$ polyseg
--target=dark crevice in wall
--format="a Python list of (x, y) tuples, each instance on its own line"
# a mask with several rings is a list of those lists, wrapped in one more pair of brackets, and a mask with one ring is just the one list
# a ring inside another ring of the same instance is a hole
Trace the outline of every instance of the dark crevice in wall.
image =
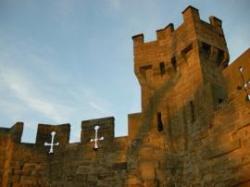
[(218, 49), (218, 55), (216, 60), (216, 64), (219, 66), (220, 66), (222, 61), (223, 61), (224, 57), (224, 51), (220, 49)]
[(176, 57), (172, 57), (171, 62), (172, 65), (175, 71), (177, 70), (177, 66)]
[(208, 44), (204, 42), (202, 42), (201, 45), (201, 51), (206, 59), (208, 59), (210, 57), (211, 51), (211, 45)]
[(157, 115), (157, 128), (159, 132), (163, 131), (163, 125), (161, 112), (158, 112)]
[(160, 62), (159, 66), (160, 70), (160, 73), (162, 77), (164, 75), (166, 71), (164, 62)]

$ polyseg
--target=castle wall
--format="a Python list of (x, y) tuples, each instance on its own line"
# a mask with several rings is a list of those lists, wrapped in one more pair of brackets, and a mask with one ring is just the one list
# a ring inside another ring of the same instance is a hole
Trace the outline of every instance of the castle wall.
[[(52, 186), (56, 187), (67, 186), (91, 186), (121, 186), (125, 183), (127, 166), (127, 161), (126, 154), (128, 138), (126, 137), (122, 137), (114, 138), (114, 117), (83, 121), (82, 124), (82, 135), (81, 142), (77, 143), (69, 143), (70, 124), (54, 125), (39, 124), (38, 129), (37, 136), (35, 144), (20, 143), (20, 139), (13, 139), (14, 134), (12, 133), (10, 129), (1, 129), (0, 133), (4, 135), (0, 138), (1, 148), (1, 155), (0, 159), (1, 163), (0, 173), (2, 178), (1, 183), (2, 187), (8, 186), (21, 187), (46, 187)], [(99, 124), (100, 128), (98, 136), (103, 136), (104, 140), (99, 142), (100, 149), (96, 150), (93, 149), (93, 143), (89, 140), (95, 136), (94, 126)], [(44, 146), (44, 142), (51, 142), (50, 132), (56, 131), (55, 142), (59, 142), (59, 146), (54, 146), (54, 154), (48, 154), (49, 148)]]
[[(128, 115), (128, 137), (114, 137), (115, 118), (111, 117), (82, 121), (81, 128), (81, 141), (77, 143), (69, 143), (70, 124), (53, 125), (45, 124), (39, 124), (35, 144), (21, 143), (23, 123), (18, 122), (11, 128), (0, 128), (0, 181), (1, 187), (66, 187), (123, 186), (159, 187), (184, 186), (221, 187), (236, 186), (243, 187), (250, 186), (250, 103), (246, 95), (250, 93), (249, 86), (246, 82), (250, 80), (250, 49), (228, 66), (229, 56), (222, 28), (222, 21), (215, 17), (210, 17), (210, 24), (201, 20), (197, 9), (190, 6), (183, 11), (184, 22), (175, 30), (172, 23), (156, 32), (157, 41), (144, 42), (143, 33), (133, 37), (134, 47), (134, 69), (141, 87), (142, 97), (142, 112)], [(49, 147), (44, 146), (44, 142), (51, 143), (51, 131), (56, 132), (54, 143), (60, 142), (58, 146), (54, 146), (54, 153), (49, 155)], [(99, 149), (94, 149), (94, 142), (90, 142), (95, 136), (95, 126), (99, 125), (98, 137), (105, 137), (98, 142)], [(240, 66), (245, 69), (240, 73)]]
[(249, 101), (247, 100), (244, 90), (237, 89), (238, 85), (243, 85), (239, 70), (240, 66), (245, 67), (245, 72), (246, 80), (249, 80), (250, 70), (250, 54), (248, 50), (223, 71), (226, 79), (228, 95), (228, 100), (214, 111), (214, 116), (210, 123), (209, 129), (205, 129), (195, 136), (190, 138), (189, 150), (187, 155), (185, 157), (183, 178), (185, 178), (185, 182), (181, 185), (188, 186), (191, 184), (201, 186), (250, 186), (250, 158), (249, 154), (250, 138), (250, 117), (249, 113), (250, 109)]
[[(131, 184), (149, 186), (213, 186), (248, 185), (249, 176), (248, 161), (248, 153), (245, 148), (249, 145), (245, 142), (249, 139), (248, 131), (244, 136), (240, 134), (236, 135), (240, 126), (239, 121), (247, 127), (249, 122), (249, 103), (245, 99), (239, 108), (235, 106), (237, 102), (232, 102), (231, 92), (228, 88), (232, 87), (230, 80), (222, 73), (228, 71), (231, 67), (226, 68), (229, 60), (229, 56), (222, 28), (222, 21), (215, 17), (210, 17), (210, 24), (200, 20), (198, 10), (193, 7), (189, 7), (183, 11), (184, 23), (174, 30), (172, 23), (163, 29), (157, 31), (157, 41), (144, 42), (142, 33), (133, 37), (134, 47), (135, 72), (140, 83), (142, 92), (142, 109), (141, 122), (137, 125), (141, 128), (137, 133), (136, 139), (130, 148), (131, 164), (128, 180), (131, 180)], [(241, 61), (249, 67), (246, 57)], [(146, 151), (154, 154), (146, 155)], [(244, 145), (240, 142), (244, 141)]]
[(12, 152), (10, 150), (10, 139), (7, 135), (8, 131), (8, 129), (2, 128), (0, 130), (0, 154), (1, 152), (0, 157), (0, 184), (5, 183), (6, 183), (6, 178), (4, 181), (4, 176), (6, 176), (5, 169), (5, 168), (9, 166), (8, 165), (7, 161), (8, 151), (11, 155)]
[[(245, 82), (250, 80), (250, 54), (250, 49), (247, 49), (244, 53), (237, 58), (230, 66), (223, 71), (223, 73), (227, 80), (226, 84), (230, 101), (234, 103), (234, 105), (244, 105), (246, 100), (247, 100), (247, 96), (246, 92), (244, 88), (244, 84)], [(240, 67), (244, 68), (242, 73), (244, 77), (245, 81), (243, 81), (242, 76), (240, 72)], [(249, 86), (248, 86), (247, 90), (249, 94), (250, 93)]]

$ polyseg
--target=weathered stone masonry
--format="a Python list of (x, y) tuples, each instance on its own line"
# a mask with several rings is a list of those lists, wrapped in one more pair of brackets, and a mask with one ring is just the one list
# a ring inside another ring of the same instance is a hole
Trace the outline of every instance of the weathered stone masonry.
[[(129, 127), (128, 137), (114, 137), (114, 117), (82, 121), (81, 143), (69, 143), (70, 124), (54, 125), (39, 124), (35, 144), (20, 143), (24, 124), (19, 122), (10, 128), (0, 128), (0, 187), (96, 187), (124, 186), (137, 187), (174, 187), (178, 186), (221, 187), (236, 186), (245, 187), (250, 186), (250, 103), (247, 99), (247, 93), (250, 93), (250, 88), (244, 81), (250, 81), (250, 48), (245, 52), (228, 67), (229, 55), (222, 28), (222, 21), (215, 17), (210, 17), (208, 23), (200, 19), (198, 10), (190, 5), (182, 12), (184, 21), (176, 30), (172, 23), (156, 32), (157, 37), (156, 41), (144, 42), (143, 33), (133, 37), (134, 49), (134, 69), (141, 87), (142, 102), (142, 112), (128, 115)], [(54, 141), (61, 143), (52, 155), (48, 155), (48, 148), (44, 147), (44, 142), (50, 142), (50, 134), (53, 130), (57, 133)], [(94, 125), (100, 125), (99, 135), (106, 138), (100, 142), (100, 149), (94, 151), (90, 139), (94, 137)], [(238, 69), (243, 66), (242, 75)]]

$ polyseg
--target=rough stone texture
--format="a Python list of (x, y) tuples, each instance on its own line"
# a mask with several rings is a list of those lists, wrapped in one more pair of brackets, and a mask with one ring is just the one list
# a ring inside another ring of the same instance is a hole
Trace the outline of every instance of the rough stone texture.
[[(127, 137), (114, 137), (114, 117), (82, 121), (81, 143), (69, 143), (70, 125), (39, 125), (36, 142), (35, 144), (20, 143), (23, 125), (20, 121), (11, 128), (0, 128), (0, 186), (5, 187), (72, 187), (96, 187), (124, 186), (135, 187), (196, 187), (223, 187), (234, 186), (245, 187), (250, 186), (250, 101), (246, 100), (246, 94), (250, 92), (250, 87), (243, 88), (243, 80), (239, 71), (240, 66), (244, 67), (243, 73), (246, 80), (250, 80), (250, 48), (228, 67), (229, 56), (222, 28), (222, 21), (215, 17), (210, 17), (210, 24), (200, 20), (198, 10), (190, 6), (183, 11), (184, 22), (175, 30), (172, 23), (157, 32), (157, 41), (144, 42), (142, 33), (133, 37), (134, 49), (135, 73), (141, 86), (142, 102), (142, 113), (129, 114), (128, 119), (129, 133)], [(50, 142), (50, 131), (57, 131), (55, 142), (60, 142), (53, 155), (48, 155), (48, 148), (43, 145), (45, 141)], [(104, 141), (99, 142), (100, 147), (97, 151), (93, 150), (93, 143), (89, 142), (94, 135), (94, 125), (100, 125), (99, 136), (105, 136)]]

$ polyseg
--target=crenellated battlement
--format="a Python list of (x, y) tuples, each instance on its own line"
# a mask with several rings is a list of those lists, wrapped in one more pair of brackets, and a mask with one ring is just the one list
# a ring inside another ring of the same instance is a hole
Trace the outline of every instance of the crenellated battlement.
[(53, 125), (43, 124), (38, 124), (38, 129), (36, 137), (36, 144), (40, 146), (44, 146), (44, 143), (47, 142), (51, 141), (51, 132), (56, 132), (55, 141), (59, 142), (61, 146), (63, 146), (69, 143), (70, 133), (70, 124)]
[[(217, 47), (222, 49), (226, 46), (220, 45), (221, 37), (225, 37), (224, 36), (222, 28), (222, 21), (218, 18), (214, 16), (210, 16), (209, 19), (209, 23), (206, 22), (200, 19), (199, 12), (199, 10), (191, 6), (188, 6), (182, 13), (184, 22), (177, 28), (175, 30), (173, 22), (167, 25), (167, 26), (163, 28), (156, 31), (156, 36), (157, 40), (153, 41), (145, 42), (143, 33), (135, 35), (132, 37), (134, 44), (134, 48), (142, 47), (155, 42), (162, 43), (163, 40), (169, 40), (180, 39), (180, 38), (176, 36), (182, 36), (181, 32), (182, 33), (188, 30), (189, 32), (184, 34), (187, 34), (183, 40), (182, 38), (182, 42), (185, 42), (185, 40), (202, 39), (206, 40), (206, 42), (213, 44), (214, 44), (214, 36), (215, 38), (220, 40), (217, 42), (218, 46)], [(206, 37), (206, 33), (203, 32), (203, 30), (211, 30), (212, 36), (213, 34), (212, 41), (211, 38)]]
[(142, 53), (146, 54), (153, 50), (157, 49), (160, 54), (162, 48), (166, 48), (164, 49), (167, 50), (168, 58), (172, 58), (174, 56), (182, 53), (189, 45), (195, 41), (199, 41), (201, 43), (205, 43), (210, 46), (212, 46), (228, 54), (228, 52), (222, 28), (222, 21), (218, 18), (214, 16), (209, 17), (210, 24), (200, 19), (199, 13), (198, 9), (191, 6), (188, 6), (182, 13), (184, 22), (177, 28), (175, 30), (173, 22), (165, 27), (156, 31), (156, 40), (147, 42), (144, 41), (144, 34), (139, 34), (132, 37), (134, 45), (134, 51), (135, 59), (139, 61)]
[(156, 32), (157, 38), (157, 40), (162, 40), (168, 38), (166, 37), (171, 37), (173, 32), (174, 32), (174, 25), (175, 24), (171, 23), (170, 24), (165, 27), (165, 28), (157, 30)]
[[(115, 177), (120, 178), (127, 167), (126, 152), (128, 148), (128, 137), (114, 137), (115, 120), (113, 116), (104, 118), (85, 120), (81, 122), (81, 141), (76, 143), (69, 143), (70, 133), (70, 124), (62, 124), (58, 125), (46, 124), (38, 124), (36, 139), (35, 143), (29, 143), (21, 142), (22, 133), (25, 126), (22, 122), (18, 122), (10, 128), (0, 128), (0, 185), (4, 187), (11, 178), (8, 178), (8, 173), (5, 173), (6, 168), (12, 168), (12, 175), (17, 175), (22, 176), (22, 179), (17, 178), (15, 182), (22, 180), (25, 185), (27, 181), (31, 182), (31, 178), (36, 179), (33, 185), (38, 187), (41, 182), (43, 187), (51, 184), (51, 180), (58, 182), (57, 179), (64, 176), (67, 181), (67, 185), (71, 186), (73, 181), (85, 180), (83, 176), (91, 174), (95, 176), (100, 172), (102, 173), (103, 177), (110, 176), (113, 172), (101, 171), (104, 170), (110, 170), (110, 168), (117, 172)], [(62, 165), (76, 169), (77, 174), (72, 176), (71, 171), (62, 170)], [(98, 149), (94, 148), (95, 143), (93, 140), (97, 138)], [(98, 132), (96, 135), (95, 127), (99, 126)], [(52, 142), (52, 140), (52, 132), (56, 133)], [(50, 151), (52, 144), (53, 146), (53, 152)], [(53, 176), (48, 176), (51, 172)], [(5, 165), (1, 165), (4, 161)]]
[[(111, 143), (115, 137), (114, 136), (115, 123), (113, 122), (115, 121), (114, 117), (105, 117), (107, 118), (102, 118), (86, 120), (82, 121), (81, 126), (81, 137), (80, 142), (77, 143), (80, 144), (84, 144), (89, 143), (91, 138), (93, 138), (95, 134), (95, 130), (94, 129), (96, 125), (100, 126), (100, 129), (98, 131), (100, 136), (101, 136), (105, 137), (105, 141), (107, 141)], [(57, 125), (53, 124), (38, 124), (38, 127), (36, 136), (36, 140), (34, 144), (38, 146), (44, 146), (44, 142), (49, 142), (51, 138), (51, 132), (56, 132), (55, 141), (60, 142), (60, 145), (63, 146), (70, 144), (70, 135), (71, 125), (69, 124), (61, 124)], [(0, 132), (2, 136), (10, 137), (17, 143), (21, 143), (22, 145), (21, 139), (23, 131), (23, 126), (25, 129), (25, 125), (22, 122), (18, 122), (10, 128), (0, 128)]]
[(21, 139), (23, 131), (23, 122), (17, 122), (10, 128), (0, 128), (0, 133), (2, 137), (12, 138), (11, 139), (13, 140), (11, 141), (17, 142), (21, 142)]
[(95, 133), (94, 129), (96, 125), (100, 126), (99, 133), (99, 135), (105, 137), (105, 141), (107, 141), (112, 142), (114, 138), (114, 131), (115, 125), (114, 121), (115, 121), (114, 117), (105, 117), (107, 118), (103, 118), (88, 120), (82, 121), (81, 128), (82, 128), (81, 135), (81, 142), (84, 143), (89, 142), (92, 137), (93, 139), (93, 136)]
[[(156, 31), (157, 40), (146, 42), (145, 43), (143, 34), (139, 34), (132, 37), (134, 45), (134, 70), (142, 89), (142, 109), (144, 110), (148, 105), (149, 100), (154, 92), (163, 86), (168, 81), (172, 81), (177, 72), (182, 75), (183, 83), (179, 88), (173, 89), (173, 95), (178, 95), (178, 90), (182, 90), (181, 86), (183, 87), (187, 86), (184, 81), (190, 77), (187, 72), (192, 74), (192, 71), (196, 70), (201, 72), (203, 74), (196, 73), (192, 80), (189, 82), (196, 82), (200, 85), (206, 82), (212, 82), (224, 85), (223, 81), (221, 77), (221, 70), (226, 67), (229, 61), (229, 55), (222, 27), (222, 21), (212, 15), (209, 19), (210, 23), (200, 20), (199, 10), (189, 5), (182, 13), (184, 22), (177, 28), (175, 28), (172, 22), (164, 28)], [(190, 100), (192, 96), (190, 95), (185, 99)], [(211, 72), (213, 71), (218, 72), (218, 74)], [(212, 78), (213, 76), (217, 78)]]

